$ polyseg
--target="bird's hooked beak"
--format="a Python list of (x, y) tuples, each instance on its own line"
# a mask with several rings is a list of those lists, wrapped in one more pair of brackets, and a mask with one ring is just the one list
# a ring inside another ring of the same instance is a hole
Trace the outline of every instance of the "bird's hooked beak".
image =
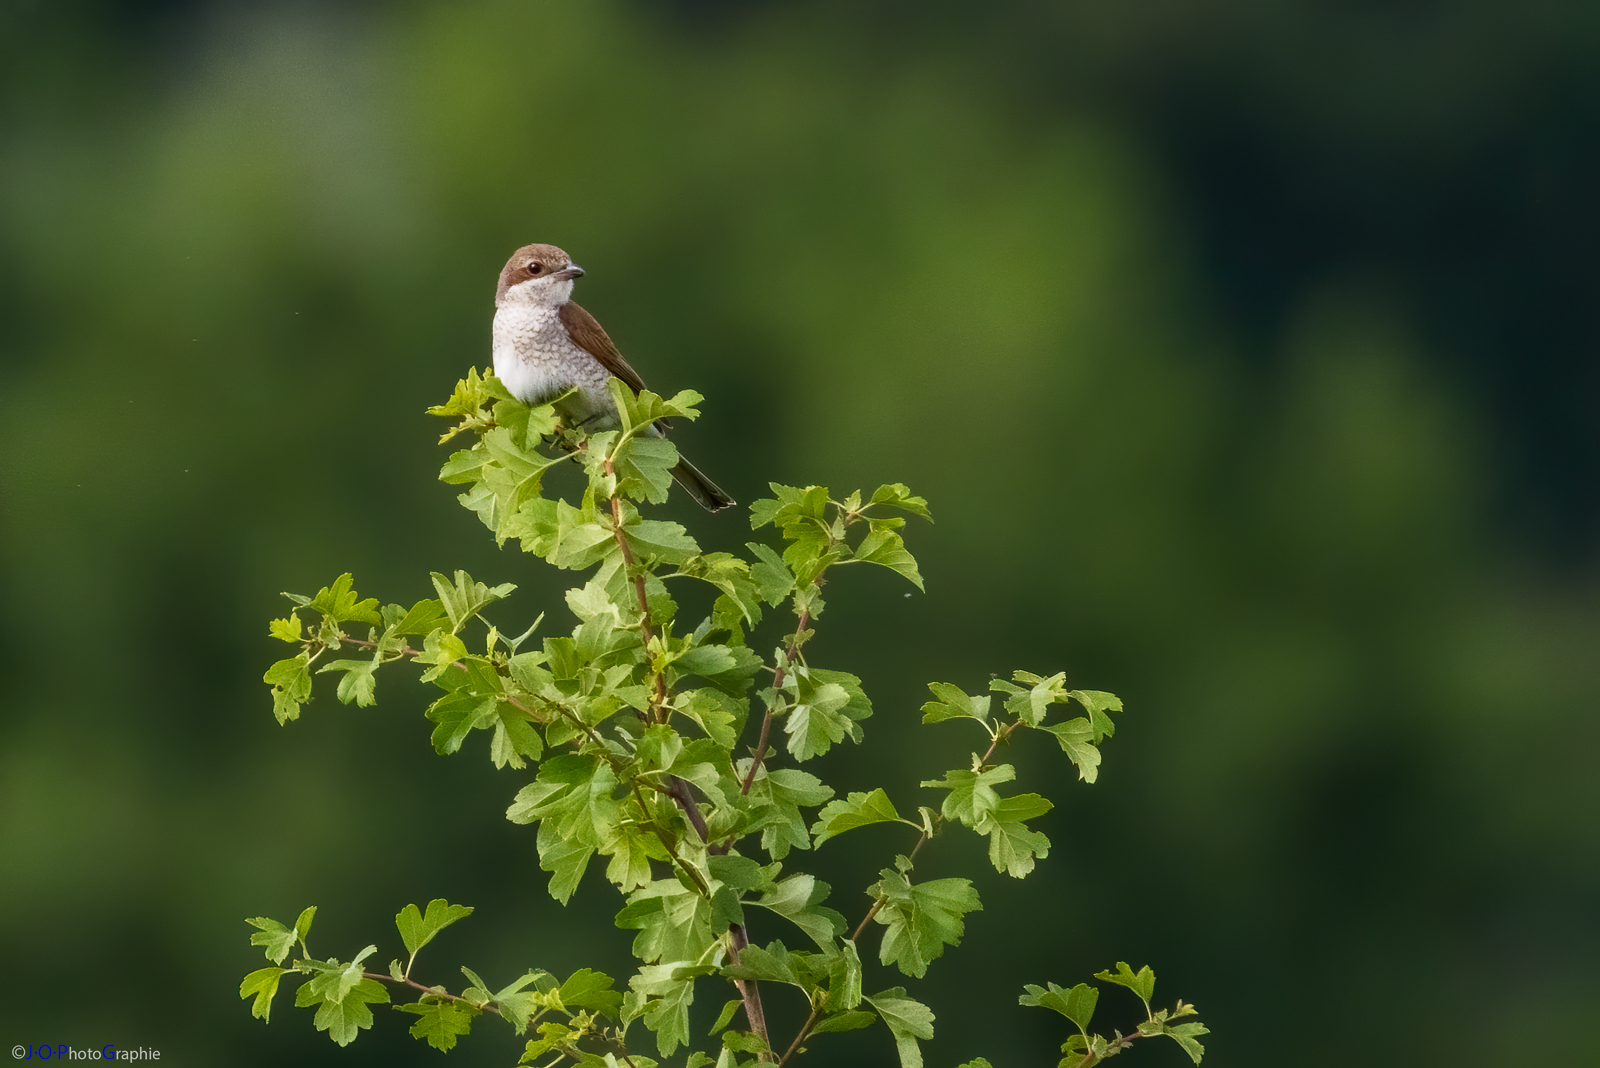
[(569, 266), (561, 271), (557, 272), (554, 276), (557, 280), (571, 280), (580, 277), (585, 273), (582, 268), (574, 264)]

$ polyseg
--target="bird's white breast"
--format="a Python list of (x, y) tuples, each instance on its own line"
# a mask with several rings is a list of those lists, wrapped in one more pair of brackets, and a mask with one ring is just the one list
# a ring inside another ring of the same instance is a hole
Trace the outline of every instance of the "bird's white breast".
[(516, 301), (503, 303), (497, 310), (493, 324), (493, 361), (496, 375), (516, 399), (531, 405), (543, 403), (576, 386), (580, 393), (561, 406), (563, 415), (572, 421), (583, 422), (596, 412), (611, 409), (607, 384), (610, 374), (593, 356), (573, 342), (559, 318), (558, 307), (542, 303)]

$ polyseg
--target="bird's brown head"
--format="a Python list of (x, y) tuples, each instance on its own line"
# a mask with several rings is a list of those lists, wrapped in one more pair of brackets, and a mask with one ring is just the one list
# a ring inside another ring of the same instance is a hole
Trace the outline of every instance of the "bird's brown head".
[(497, 307), (512, 300), (561, 305), (570, 299), (573, 281), (584, 273), (581, 268), (573, 264), (565, 251), (550, 244), (530, 244), (519, 249), (512, 255), (501, 272), (496, 297)]

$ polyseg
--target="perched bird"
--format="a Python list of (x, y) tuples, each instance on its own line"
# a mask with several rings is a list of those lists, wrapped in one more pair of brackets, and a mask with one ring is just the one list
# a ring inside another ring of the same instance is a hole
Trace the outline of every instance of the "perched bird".
[[(608, 388), (609, 378), (618, 378), (637, 394), (645, 384), (592, 315), (571, 300), (575, 279), (585, 274), (560, 248), (546, 244), (529, 244), (513, 254), (500, 274), (493, 327), (493, 362), (496, 375), (516, 399), (530, 405), (542, 404), (575, 387), (576, 391), (555, 406), (564, 421), (592, 432), (615, 429), (621, 420)], [(712, 512), (737, 503), (682, 456), (670, 473), (697, 502)], [(662, 437), (669, 426), (661, 419), (648, 432)]]

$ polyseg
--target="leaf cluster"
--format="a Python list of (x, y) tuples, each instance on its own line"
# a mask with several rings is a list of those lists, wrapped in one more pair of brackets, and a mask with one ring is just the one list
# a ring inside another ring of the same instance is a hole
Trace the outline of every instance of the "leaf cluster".
[(1178, 1025), (1172, 1021), (1195, 1015), (1199, 1011), (1179, 998), (1173, 1009), (1151, 1010), (1156, 977), (1148, 965), (1135, 971), (1124, 962), (1118, 961), (1115, 971), (1106, 970), (1096, 973), (1095, 979), (1132, 990), (1139, 998), (1145, 1011), (1145, 1019), (1137, 1024), (1134, 1031), (1126, 1035), (1116, 1030), (1110, 1039), (1090, 1031), (1091, 1021), (1098, 1003), (1099, 990), (1081, 983), (1066, 991), (1052, 982), (1044, 988), (1029, 983), (1019, 1001), (1021, 1005), (1052, 1009), (1069, 1019), (1079, 1031), (1060, 1047), (1067, 1056), (1058, 1063), (1058, 1068), (1088, 1068), (1111, 1056), (1124, 1051), (1137, 1039), (1164, 1036), (1174, 1039), (1195, 1064), (1201, 1063), (1204, 1047), (1197, 1039), (1210, 1031), (1196, 1019)]
[[(1083, 782), (1094, 782), (1118, 699), (1022, 671), (975, 697), (948, 683), (933, 683), (923, 722), (974, 721), (986, 734), (988, 750), (923, 786), (944, 791), (943, 803), (905, 819), (882, 789), (841, 797), (804, 765), (846, 741), (859, 743), (873, 706), (856, 674), (811, 663), (805, 648), (826, 608), (821, 592), (834, 569), (857, 563), (888, 568), (921, 589), (924, 581), (901, 536), (907, 517), (930, 518), (925, 502), (898, 483), (836, 497), (821, 487), (778, 486), (750, 507), (752, 531), (775, 530), (779, 543), (746, 542), (744, 554), (704, 550), (681, 524), (644, 516), (639, 506), (665, 500), (677, 451), (652, 429), (659, 420), (696, 416), (692, 391), (667, 399), (613, 385), (622, 425), (594, 435), (559, 425), (549, 405), (531, 409), (510, 398), (495, 378), (471, 373), (434, 413), (456, 421), (441, 440), (469, 437), (439, 474), (496, 537), (582, 578), (564, 597), (570, 626), (501, 627), (513, 584), (488, 585), (463, 572), (431, 575), (434, 596), (406, 605), (361, 598), (347, 573), (313, 596), (286, 594), (292, 606), (268, 631), (298, 649), (265, 672), (279, 723), (295, 720), (312, 697), (315, 674), (334, 674), (340, 703), (373, 705), (380, 668), (410, 661), (440, 693), (425, 709), (437, 753), (455, 753), (482, 730), (493, 765), (530, 774), (505, 812), (512, 822), (536, 826), (535, 844), (552, 898), (566, 903), (596, 859), (623, 900), (615, 925), (633, 931), (638, 970), (620, 991), (598, 973), (581, 971), (562, 983), (536, 970), (495, 991), (465, 968), (469, 985), (455, 993), (412, 978), (419, 949), (471, 909), (439, 901), (405, 908), (395, 920), (408, 956), (384, 973), (364, 970), (371, 946), (348, 962), (314, 959), (304, 947), (313, 909), (291, 928), (263, 918), (251, 921), (273, 967), (252, 972), (240, 989), (264, 1020), (283, 975), (304, 975), (295, 1000), (341, 1045), (373, 1022), (369, 1005), (389, 1002), (386, 984), (414, 991), (412, 1034), (447, 1050), (485, 1013), (497, 1014), (529, 1038), (523, 1062), (653, 1065), (626, 1036), (640, 1022), (663, 1059), (692, 1044), (690, 1009), (704, 980), (730, 982), (732, 992), (712, 1031), (722, 1037), (716, 1055), (689, 1053), (687, 1065), (785, 1063), (821, 1035), (884, 1023), (905, 1068), (919, 1068), (934, 1014), (897, 985), (867, 994), (869, 973), (879, 965), (916, 979), (964, 934), (964, 915), (983, 907), (970, 879), (917, 879), (914, 858), (947, 822), (986, 836), (995, 870), (1020, 879), (1048, 854), (1049, 840), (1027, 824), (1052, 807), (1039, 793), (1007, 793), (1015, 768), (990, 761), (1000, 743), (1024, 728), (1053, 734)], [(888, 821), (907, 825), (909, 846), (866, 890), (873, 904), (854, 927), (829, 902), (831, 886), (794, 866), (797, 855), (858, 828)], [(761, 996), (778, 988), (792, 989), (808, 1019), (786, 1043), (769, 1033)], [(586, 486), (576, 502), (544, 494), (545, 473), (562, 462), (580, 466)], [(685, 622), (678, 600), (688, 585), (709, 588), (710, 612)], [(780, 605), (788, 619), (775, 639), (757, 637)], [(751, 933), (776, 926), (784, 937), (754, 942)], [(880, 932), (874, 966), (867, 931)]]

